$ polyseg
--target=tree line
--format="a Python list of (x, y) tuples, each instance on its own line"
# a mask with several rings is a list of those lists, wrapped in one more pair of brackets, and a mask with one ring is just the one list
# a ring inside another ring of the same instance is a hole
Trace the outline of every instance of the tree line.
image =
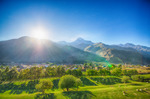
[(117, 67), (111, 70), (105, 69), (106, 68), (97, 70), (91, 69), (87, 70), (86, 72), (88, 76), (128, 76), (137, 75), (138, 73), (138, 71), (133, 69), (129, 70), (123, 70), (120, 68)]
[(23, 69), (19, 71), (18, 71), (16, 67), (11, 68), (11, 69), (8, 67), (2, 69), (1, 67), (0, 72), (0, 81), (9, 81), (18, 80), (33, 79), (37, 79), (47, 77), (60, 77), (67, 74), (73, 75), (77, 77), (82, 76), (82, 71), (77, 69), (78, 70), (64, 70), (66, 69), (62, 66), (50, 67), (50, 66), (48, 67), (33, 67), (25, 69)]
[[(83, 75), (83, 71), (80, 70), (82, 69), (72, 69), (74, 70), (69, 69), (65, 69), (65, 67), (63, 66), (57, 66), (53, 67), (50, 66), (46, 67), (33, 67), (25, 69), (23, 69), (19, 71), (18, 71), (16, 67), (14, 67), (10, 69), (9, 67), (3, 68), (0, 69), (0, 81), (11, 81), (21, 79), (19, 80), (32, 79), (37, 79), (47, 77), (60, 77), (64, 75), (72, 75), (76, 77), (79, 77)], [(122, 68), (120, 67), (113, 67), (111, 68), (103, 68), (98, 70), (92, 69), (87, 69), (84, 74), (84, 75), (91, 76), (127, 76), (131, 77), (132, 75), (136, 75), (138, 74), (137, 70), (132, 69), (130, 70), (122, 70)]]

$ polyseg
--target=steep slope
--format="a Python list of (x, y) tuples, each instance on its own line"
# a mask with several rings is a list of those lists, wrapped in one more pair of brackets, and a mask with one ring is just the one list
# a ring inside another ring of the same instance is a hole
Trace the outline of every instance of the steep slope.
[(58, 63), (77, 63), (82, 62), (87, 60), (94, 61), (104, 61), (105, 59), (93, 54), (86, 52), (83, 51), (70, 46), (61, 46), (58, 44), (48, 40), (39, 40), (34, 38), (28, 37), (22, 37), (18, 39), (16, 39), (5, 41), (1, 41), (0, 44), (0, 60), (1, 64), (3, 62), (9, 63), (7, 62), (27, 63), (34, 63), (49, 62), (47, 61)]
[(131, 64), (149, 64), (150, 62), (150, 56), (145, 56), (144, 54), (140, 53), (136, 50), (132, 48), (128, 48), (127, 46), (127, 48), (114, 45), (108, 45), (101, 43), (98, 43), (94, 44), (85, 48), (85, 51), (94, 53), (101, 56), (102, 57), (104, 57), (109, 61), (113, 63), (122, 63), (122, 64), (126, 63)]

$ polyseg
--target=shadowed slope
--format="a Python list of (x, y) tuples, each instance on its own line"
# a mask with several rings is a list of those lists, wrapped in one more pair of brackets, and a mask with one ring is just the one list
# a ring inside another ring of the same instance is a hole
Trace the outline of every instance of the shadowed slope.
[(29, 37), (22, 37), (18, 39), (16, 39), (5, 41), (0, 42), (0, 62), (9, 62), (26, 63), (39, 63), (46, 62), (61, 63), (79, 63), (83, 62), (87, 60), (94, 61), (105, 61), (105, 59), (96, 55), (86, 52), (83, 51), (73, 47), (69, 46), (61, 46), (58, 44), (54, 42), (47, 40), (41, 40)]

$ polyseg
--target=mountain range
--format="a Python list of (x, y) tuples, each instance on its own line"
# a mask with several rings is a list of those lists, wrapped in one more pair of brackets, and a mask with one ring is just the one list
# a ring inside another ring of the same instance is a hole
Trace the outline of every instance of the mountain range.
[(21, 37), (21, 38), (4, 41), (1, 41), (0, 44), (0, 63), (9, 63), (13, 62), (18, 63), (41, 63), (45, 62), (62, 63), (82, 63), (88, 60), (91, 61), (105, 61), (105, 58), (99, 56), (95, 54), (90, 53), (68, 45), (61, 45), (52, 41), (48, 40), (40, 40), (35, 38), (29, 37)]
[(83, 38), (78, 38), (78, 39), (70, 43), (65, 42), (67, 43), (64, 44), (70, 45), (85, 51), (88, 52), (98, 55), (101, 57), (102, 57), (106, 58), (106, 60), (112, 63), (121, 64), (150, 64), (150, 47), (143, 46), (141, 45), (135, 45), (130, 43), (115, 45), (108, 45), (100, 42), (98, 43), (94, 43), (90, 41), (82, 39)]
[(13, 39), (5, 41), (0, 41), (0, 63), (9, 63), (13, 62), (18, 63), (38, 63), (49, 62), (65, 64), (66, 63), (72, 64), (77, 63), (83, 63), (89, 61), (104, 62), (109, 61), (110, 63), (123, 64), (127, 63), (128, 64), (140, 64), (144, 65), (146, 64), (150, 64), (150, 47), (143, 46), (139, 45), (129, 44), (131, 43), (116, 45), (109, 45), (99, 42), (101, 43), (94, 43), (88, 40), (84, 40), (83, 38), (79, 38), (72, 42), (61, 41), (59, 42), (55, 42), (48, 40), (43, 40), (45, 39), (40, 40), (35, 38), (25, 36), (17, 39)]

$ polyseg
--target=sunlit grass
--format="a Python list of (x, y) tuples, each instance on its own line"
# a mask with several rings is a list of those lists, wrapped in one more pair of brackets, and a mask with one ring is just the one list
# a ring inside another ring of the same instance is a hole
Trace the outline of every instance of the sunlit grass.
[[(84, 91), (90, 92), (94, 95), (90, 98), (93, 99), (149, 99), (150, 97), (150, 83), (142, 82), (138, 82), (130, 80), (129, 83), (117, 83), (112, 85), (96, 84), (96, 86), (90, 85), (90, 86), (85, 85), (80, 87), (78, 91), (84, 92), (86, 92)], [(3, 93), (0, 93), (0, 99), (34, 99), (34, 98), (37, 94), (41, 94), (41, 92), (28, 93), (24, 90), (22, 90), (22, 93), (18, 94), (11, 94), (11, 90), (8, 90)], [(58, 88), (57, 90), (56, 88), (51, 90), (46, 90), (45, 94), (46, 93), (53, 93), (57, 98), (58, 99), (65, 99), (69, 96), (64, 96), (63, 92), (64, 91)], [(27, 84), (30, 80), (26, 80), (22, 81), (18, 81), (14, 82), (14, 84), (19, 85), (25, 83)], [(44, 78), (39, 80), (43, 80), (48, 79), (54, 81), (55, 80), (59, 79), (59, 77), (55, 77), (53, 78)], [(143, 89), (145, 88), (149, 88), (148, 90), (141, 92), (136, 91), (136, 89)], [(90, 79), (92, 77), (90, 76), (86, 79), (93, 83), (97, 83), (94, 80)], [(76, 88), (72, 88), (71, 90), (70, 88), (70, 93), (72, 92), (76, 92), (77, 90)], [(124, 95), (123, 95), (123, 91), (124, 91), (128, 94)], [(100, 76), (94, 76), (96, 79), (96, 77), (98, 78)], [(71, 93), (70, 95), (72, 95)], [(72, 97), (74, 97), (73, 95)]]

